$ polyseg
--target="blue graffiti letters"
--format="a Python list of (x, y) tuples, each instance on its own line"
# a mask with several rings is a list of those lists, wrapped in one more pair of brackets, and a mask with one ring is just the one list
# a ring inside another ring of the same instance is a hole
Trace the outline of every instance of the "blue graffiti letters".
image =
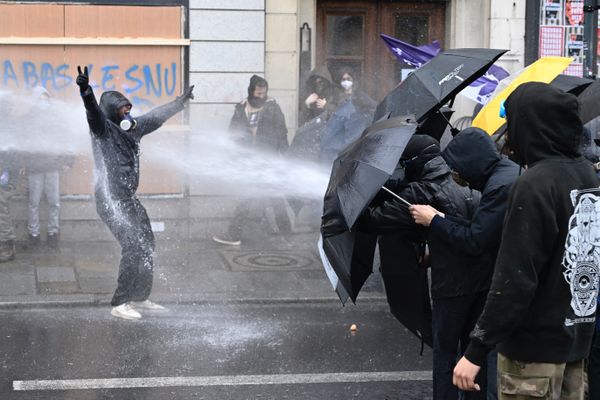
[(102, 82), (102, 86), (103, 90), (115, 90), (115, 85), (108, 86), (109, 81), (111, 81), (114, 77), (115, 76), (110, 73), (111, 70), (118, 70), (120, 66), (116, 65), (108, 65), (101, 68), (103, 73)]
[(3, 64), (3, 84), (4, 86), (8, 86), (8, 80), (13, 80), (16, 87), (18, 87), (18, 80), (11, 62), (9, 60), (5, 60)]
[(124, 89), (127, 94), (130, 94), (135, 92), (140, 89), (143, 85), (143, 80), (139, 79), (133, 75), (139, 68), (137, 65), (134, 65), (128, 69), (125, 73), (126, 79), (129, 81), (134, 82), (137, 84), (135, 86), (131, 87), (127, 85)]
[[(127, 65), (109, 64), (96, 67), (101, 71), (93, 80), (92, 87), (99, 88), (104, 91), (109, 90), (121, 90), (130, 95), (135, 95), (139, 102), (145, 101), (148, 96), (158, 97), (172, 96), (178, 87), (177, 80), (178, 63), (174, 62), (169, 65), (164, 66), (160, 64)], [(54, 65), (49, 62), (35, 62), (27, 60), (20, 62), (7, 59), (0, 61), (0, 88), (25, 88), (40, 85), (56, 92), (68, 90), (74, 79), (76, 72), (69, 64)], [(94, 68), (94, 64), (88, 64), (90, 76), (94, 76), (92, 72)], [(145, 90), (142, 95), (141, 90)]]

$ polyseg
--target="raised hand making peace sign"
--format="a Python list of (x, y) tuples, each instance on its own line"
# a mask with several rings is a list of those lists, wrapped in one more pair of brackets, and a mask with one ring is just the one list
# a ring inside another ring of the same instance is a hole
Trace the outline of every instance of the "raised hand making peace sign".
[(77, 67), (78, 71), (78, 75), (76, 79), (76, 83), (80, 88), (80, 90), (82, 93), (86, 91), (89, 86), (89, 82), (88, 67), (86, 66), (85, 65), (83, 73), (80, 66)]

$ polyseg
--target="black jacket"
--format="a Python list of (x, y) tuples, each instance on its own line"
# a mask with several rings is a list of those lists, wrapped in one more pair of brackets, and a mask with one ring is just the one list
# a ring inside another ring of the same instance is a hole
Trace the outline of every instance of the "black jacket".
[[(433, 298), (446, 298), (481, 292), (489, 288), (490, 271), (479, 268), (480, 259), (468, 256), (455, 247), (446, 243), (435, 236), (429, 235), (428, 240), (431, 256), (431, 294)], [(452, 180), (449, 169), (440, 155), (425, 164), (419, 178), (409, 184), (397, 194), (413, 204), (428, 204), (445, 213), (459, 216), (466, 219), (470, 218), (478, 201), (478, 195), (470, 190), (459, 186)], [(418, 233), (426, 234), (425, 230), (416, 225), (407, 208), (401, 201), (394, 199), (377, 206), (368, 208), (359, 219), (357, 228), (364, 231), (380, 234), (392, 234), (403, 233), (411, 240), (419, 240)]]
[(452, 139), (442, 154), (448, 165), (462, 177), (468, 181), (471, 188), (481, 192), (481, 198), (478, 206), (470, 220), (465, 220), (449, 214), (444, 217), (435, 216), (431, 223), (430, 230), (431, 234), (452, 245), (469, 255), (478, 256), (484, 255), (488, 261), (487, 267), (491, 275), (500, 243), (503, 222), (508, 204), (508, 197), (513, 183), (519, 175), (519, 169), (518, 165), (500, 155), (494, 142), (483, 130), (476, 128), (467, 128)]
[(275, 151), (281, 154), (288, 150), (287, 129), (284, 116), (277, 102), (273, 98), (268, 98), (258, 115), (258, 120), (256, 134), (257, 135), (253, 136), (245, 110), (247, 102), (246, 100), (236, 104), (234, 113), (230, 122), (229, 129), (232, 133), (236, 134), (241, 144), (246, 145), (256, 145), (261, 148)]
[(590, 163), (578, 154), (582, 130), (577, 98), (543, 83), (527, 83), (518, 87), (506, 100), (509, 143), (517, 160), (528, 167), (513, 185), (491, 288), (485, 307), (471, 335), (472, 340), (465, 354), (466, 358), (479, 366), (485, 362), (486, 352), (495, 345), (500, 353), (511, 359), (524, 362), (563, 363), (584, 359), (588, 354), (594, 328), (594, 315), (598, 291), (599, 251), (598, 239), (600, 235), (598, 227), (600, 199), (599, 183)]
[(136, 126), (128, 132), (121, 129), (119, 125), (118, 108), (130, 104), (129, 100), (119, 92), (109, 91), (103, 93), (98, 105), (93, 90), (89, 88), (82, 94), (92, 138), (92, 147), (96, 170), (95, 190), (97, 198), (127, 199), (135, 195), (139, 182), (139, 143), (142, 137), (160, 128), (164, 122), (183, 109), (186, 101), (179, 98), (136, 118)]

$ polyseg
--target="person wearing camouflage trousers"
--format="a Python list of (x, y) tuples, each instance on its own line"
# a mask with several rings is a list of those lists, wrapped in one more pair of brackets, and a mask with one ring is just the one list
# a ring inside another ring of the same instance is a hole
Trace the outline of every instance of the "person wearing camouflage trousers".
[(9, 178), (10, 176), (8, 170), (2, 170), (0, 167), (0, 262), (5, 262), (13, 259), (15, 255), (14, 241), (15, 237), (9, 207), (10, 198), (13, 192), (12, 187), (9, 183)]

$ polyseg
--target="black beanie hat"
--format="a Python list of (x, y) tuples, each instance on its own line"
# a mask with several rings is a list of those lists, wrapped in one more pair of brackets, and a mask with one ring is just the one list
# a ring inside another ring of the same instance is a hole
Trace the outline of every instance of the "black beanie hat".
[(437, 156), (441, 153), (439, 142), (434, 138), (428, 135), (422, 134), (416, 134), (411, 137), (402, 155), (401, 160), (408, 160), (421, 155), (432, 155)]
[(250, 82), (248, 88), (248, 96), (251, 97), (253, 96), (256, 86), (266, 87), (268, 90), (268, 82), (263, 78), (257, 75), (253, 75), (250, 79)]
[(405, 179), (410, 182), (420, 180), (425, 165), (434, 158), (440, 155), (441, 152), (439, 142), (431, 136), (422, 134), (415, 134), (410, 139), (404, 151), (400, 160), (404, 162), (405, 174)]

